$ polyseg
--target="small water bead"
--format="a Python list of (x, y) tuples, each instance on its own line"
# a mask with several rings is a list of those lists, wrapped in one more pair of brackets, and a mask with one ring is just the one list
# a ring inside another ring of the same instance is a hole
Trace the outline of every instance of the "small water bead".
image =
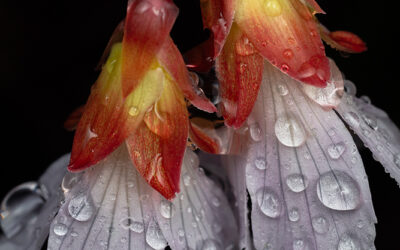
[(268, 188), (260, 188), (256, 193), (257, 202), (260, 209), (265, 215), (272, 218), (276, 218), (280, 216), (282, 207), (280, 200), (276, 194), (275, 193), (275, 192)]
[(216, 240), (212, 239), (206, 239), (202, 244), (201, 248), (199, 249), (204, 250), (222, 250), (221, 246), (220, 245)]
[(348, 80), (344, 80), (344, 86), (345, 90), (348, 95), (355, 96), (355, 95), (357, 91), (357, 89), (354, 83)]
[(125, 237), (123, 237), (120, 239), (121, 243), (126, 243), (127, 242), (127, 238)]
[(250, 130), (248, 131), (250, 131), (250, 135), (253, 140), (257, 142), (261, 140), (262, 139), (262, 135), (261, 131), (262, 132), (258, 123), (254, 123), (249, 126)]
[(183, 182), (185, 186), (190, 186), (191, 182), (191, 176), (187, 173), (185, 173), (182, 178), (183, 178)]
[(77, 237), (78, 235), (78, 233), (74, 231), (72, 231), (71, 234), (72, 237)]
[(64, 192), (68, 192), (71, 188), (75, 186), (75, 184), (79, 182), (82, 176), (82, 173), (75, 173), (67, 172), (62, 181), (61, 186)]
[(166, 200), (162, 200), (160, 206), (160, 212), (163, 217), (168, 219), (172, 217), (175, 213), (175, 205), (171, 202)]
[(362, 118), (369, 127), (376, 131), (377, 129), (378, 131), (378, 127), (376, 118), (374, 118), (368, 115), (364, 114), (363, 113)]
[(146, 234), (146, 241), (149, 246), (156, 250), (163, 249), (167, 246), (167, 242), (157, 222), (153, 219), (152, 219), (149, 224)]
[(320, 201), (327, 207), (336, 210), (351, 210), (356, 209), (360, 202), (360, 192), (359, 188), (357, 184), (346, 172), (336, 171), (331, 171), (321, 175), (317, 185), (317, 194)]
[(142, 222), (134, 221), (131, 223), (130, 230), (137, 233), (142, 233), (144, 230), (144, 226)]
[(340, 158), (345, 151), (346, 147), (344, 143), (343, 142), (339, 142), (339, 143), (329, 145), (327, 149), (328, 154), (332, 160), (333, 159), (336, 160)]
[(300, 174), (290, 174), (286, 179), (286, 183), (290, 190), (297, 193), (300, 192), (304, 191), (308, 186), (308, 181), (306, 177)]
[(212, 200), (212, 203), (215, 207), (219, 207), (221, 204), (221, 202), (219, 198), (218, 197), (214, 197)]
[(266, 0), (265, 3), (265, 11), (268, 16), (275, 17), (280, 16), (282, 12), (282, 8), (278, 0)]
[(278, 95), (284, 96), (288, 94), (288, 90), (286, 86), (281, 84), (278, 84), (276, 88), (278, 93), (280, 94)]
[(287, 49), (283, 52), (283, 56), (287, 59), (289, 59), (293, 58), (294, 53), (293, 52), (291, 49)]
[(312, 158), (310, 153), (307, 151), (304, 153), (304, 158), (308, 160), (310, 160)]
[(298, 221), (300, 217), (299, 212), (297, 208), (292, 208), (289, 212), (288, 214), (289, 220), (293, 222), (297, 222)]
[(282, 64), (280, 69), (281, 69), (282, 72), (287, 73), (290, 69), (290, 67), (286, 64)]
[(137, 116), (139, 114), (139, 110), (136, 106), (132, 106), (130, 107), (128, 112), (130, 116)]
[(265, 170), (266, 168), (266, 161), (264, 157), (258, 157), (257, 159), (256, 157), (254, 164), (257, 169), (261, 170)]
[(67, 234), (68, 230), (68, 227), (64, 224), (60, 223), (56, 223), (58, 224), (55, 224), (53, 230), (55, 234), (59, 236), (63, 236)]
[(320, 216), (312, 218), (312, 223), (313, 229), (314, 229), (316, 233), (323, 234), (327, 233), (329, 230), (329, 222), (323, 216)]
[(394, 155), (394, 162), (398, 169), (399, 168), (400, 170), (400, 154), (396, 154), (398, 155)]
[(346, 234), (340, 238), (337, 249), (340, 250), (361, 250), (360, 244), (356, 238), (350, 235)]
[(308, 240), (297, 239), (293, 241), (293, 250), (312, 250), (314, 249), (311, 244)]
[(294, 117), (290, 115), (283, 115), (278, 118), (275, 124), (275, 133), (278, 140), (284, 145), (290, 147), (297, 147), (303, 144), (306, 140), (306, 133), (304, 128), (301, 122), (299, 121)]
[(68, 209), (69, 213), (73, 219), (80, 221), (86, 221), (90, 219), (92, 217), (93, 213), (93, 205), (89, 201), (86, 195), (82, 194), (80, 194), (74, 198), (69, 202)]

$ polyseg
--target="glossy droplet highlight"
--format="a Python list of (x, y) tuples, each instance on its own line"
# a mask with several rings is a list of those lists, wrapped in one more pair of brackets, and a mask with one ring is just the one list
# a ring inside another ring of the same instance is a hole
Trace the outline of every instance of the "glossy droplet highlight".
[(53, 230), (55, 234), (59, 236), (63, 236), (67, 234), (68, 230), (67, 226), (66, 225), (61, 223), (57, 223), (56, 225), (55, 223)]
[(286, 146), (291, 147), (297, 147), (303, 144), (306, 140), (306, 133), (304, 128), (302, 124), (299, 120), (294, 117), (290, 115), (281, 115), (277, 120), (275, 124), (275, 132), (276, 136), (280, 143), (281, 143)]
[(337, 249), (340, 250), (361, 250), (360, 244), (358, 240), (354, 237), (350, 235), (346, 234), (340, 238)]
[(202, 245), (200, 249), (203, 250), (218, 250), (222, 249), (220, 245), (216, 240), (212, 239), (207, 239), (202, 242)]
[(93, 205), (89, 201), (86, 195), (82, 194), (80, 194), (71, 200), (68, 206), (68, 211), (72, 218), (79, 221), (86, 221), (90, 219), (92, 217), (93, 213)]
[(149, 224), (148, 227), (146, 234), (146, 241), (149, 246), (156, 250), (163, 249), (167, 246), (167, 242), (157, 222), (153, 219), (152, 219)]
[(249, 126), (250, 130), (248, 131), (250, 131), (250, 135), (253, 140), (257, 142), (261, 140), (262, 139), (262, 135), (260, 127), (258, 123), (254, 123)]
[(266, 161), (264, 157), (258, 157), (257, 159), (256, 157), (254, 164), (257, 169), (264, 170), (266, 169)]
[(344, 115), (345, 122), (346, 121), (351, 127), (356, 128), (358, 128), (360, 124), (360, 119), (358, 115), (356, 113), (352, 112), (349, 112)]
[(173, 216), (175, 213), (175, 205), (171, 202), (166, 200), (162, 200), (160, 206), (160, 212), (163, 217), (168, 219), (173, 217)]
[(130, 230), (137, 233), (142, 233), (144, 230), (144, 226), (142, 222), (134, 221), (133, 218), (127, 217), (129, 218), (126, 218), (122, 219), (120, 223), (122, 228), (127, 229), (125, 230)]
[(328, 146), (327, 151), (330, 157), (330, 158), (335, 160), (339, 159), (344, 152), (346, 148), (345, 144), (343, 142), (339, 142), (341, 143), (331, 144), (332, 145)]
[(280, 69), (281, 69), (282, 72), (287, 73), (289, 73), (287, 72), (291, 69), (290, 68), (287, 64), (282, 64)]
[(332, 171), (322, 174), (317, 184), (317, 193), (318, 197), (322, 204), (329, 208), (336, 210), (351, 210), (356, 209), (360, 202), (360, 191), (358, 186), (356, 182), (347, 173), (339, 171)]
[(276, 88), (278, 93), (280, 94), (278, 95), (284, 96), (288, 94), (288, 90), (286, 86), (281, 84), (278, 84)]
[(261, 211), (267, 216), (272, 218), (276, 218), (280, 216), (282, 207), (280, 200), (276, 194), (275, 193), (275, 192), (268, 188), (260, 188), (256, 193), (256, 197), (258, 205)]
[(300, 174), (291, 174), (293, 175), (289, 175), (286, 180), (286, 183), (290, 190), (297, 193), (300, 192), (304, 191), (307, 187), (308, 185), (308, 181), (305, 176), (304, 176)]
[(400, 170), (400, 154), (398, 154), (394, 156), (394, 162), (398, 169), (399, 168)]
[(279, 2), (280, 1), (274, 0), (266, 0), (265, 3), (265, 11), (268, 16), (276, 17), (282, 14), (282, 8)]
[(289, 220), (293, 222), (297, 222), (298, 221), (300, 217), (299, 212), (297, 208), (292, 208), (289, 212), (288, 214)]
[(132, 106), (130, 107), (128, 112), (130, 116), (137, 116), (139, 114), (139, 110), (136, 106)]
[(312, 225), (315, 232), (320, 234), (324, 234), (328, 232), (329, 230), (329, 223), (326, 218), (322, 216), (320, 216), (312, 218)]

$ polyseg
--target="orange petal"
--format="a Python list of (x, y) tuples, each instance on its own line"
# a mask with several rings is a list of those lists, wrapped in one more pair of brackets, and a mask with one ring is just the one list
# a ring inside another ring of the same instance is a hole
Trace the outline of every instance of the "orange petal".
[[(140, 174), (145, 178), (147, 182), (167, 199), (172, 199), (179, 190), (179, 181), (181, 165), (186, 145), (188, 134), (188, 116), (183, 96), (174, 83), (170, 81), (166, 81), (163, 93), (158, 102), (160, 102), (158, 113), (152, 117), (158, 117), (161, 121), (153, 122), (156, 120), (148, 120), (141, 124), (133, 134), (127, 138), (126, 142), (132, 159)], [(166, 127), (168, 127), (168, 133), (163, 133)], [(148, 112), (156, 112), (154, 109)]]
[(298, 0), (247, 0), (245, 1), (238, 1), (236, 10), (235, 19), (239, 26), (262, 55), (283, 72), (288, 74), (294, 78), (301, 81), (315, 86), (322, 87), (326, 86), (326, 82), (330, 79), (329, 61), (325, 55), (325, 50), (318, 33), (317, 27), (312, 15), (307, 7)]
[(158, 53), (157, 57), (160, 63), (169, 74), (171, 75), (182, 91), (187, 99), (195, 106), (200, 109), (204, 111), (212, 113), (217, 111), (215, 107), (205, 95), (201, 89), (197, 87), (197, 85), (190, 76), (182, 57), (178, 49), (173, 42), (171, 38), (168, 38), (163, 45), (162, 49)]
[(196, 119), (191, 119), (191, 121), (189, 124), (189, 137), (194, 144), (199, 148), (204, 151), (212, 154), (216, 154), (220, 153), (220, 149), (219, 142), (216, 136), (212, 136), (211, 133), (207, 133), (207, 131), (214, 131), (214, 127), (212, 122), (202, 119), (201, 120), (201, 126), (199, 122), (196, 123)]
[(323, 10), (322, 9), (319, 5), (315, 0), (305, 0), (308, 5), (312, 8), (313, 12), (313, 14), (319, 13), (324, 14), (325, 14), (327, 13)]
[(71, 113), (68, 117), (64, 124), (64, 128), (69, 131), (72, 131), (76, 129), (83, 114), (85, 109), (85, 106), (80, 106)]
[(232, 23), (234, 14), (235, 6), (234, 7), (235, 0), (204, 0), (200, 2), (204, 27), (210, 29), (213, 34), (213, 60), (217, 57), (222, 49), (225, 41), (229, 33)]
[(251, 111), (255, 102), (262, 79), (263, 59), (256, 51), (252, 44), (236, 25), (234, 24), (222, 51), (216, 62), (216, 69), (218, 78), (220, 82), (220, 95), (222, 103), (221, 107), (224, 118), (227, 125), (239, 128), (247, 118)]
[(169, 37), (169, 33), (178, 14), (178, 10), (171, 0), (135, 0), (129, 5), (126, 18), (123, 43), (122, 82), (123, 97), (128, 96), (137, 86), (141, 79), (154, 61), (157, 53), (161, 48), (165, 40)]
[(355, 34), (347, 31), (338, 31), (330, 32), (327, 28), (322, 25), (320, 25), (320, 31), (322, 39), (329, 45), (333, 48), (342, 51), (349, 53), (359, 53), (363, 52), (367, 50), (367, 47), (364, 41), (359, 37)]

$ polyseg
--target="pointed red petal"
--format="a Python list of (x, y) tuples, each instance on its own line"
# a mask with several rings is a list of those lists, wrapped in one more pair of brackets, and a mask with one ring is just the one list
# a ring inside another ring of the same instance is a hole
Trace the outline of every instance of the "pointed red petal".
[(214, 64), (213, 53), (214, 55), (213, 48), (213, 40), (214, 39), (210, 38), (186, 52), (184, 55), (184, 60), (186, 64), (187, 67), (192, 70), (205, 73), (210, 71)]
[[(157, 117), (162, 121), (149, 120), (141, 124), (138, 128), (126, 141), (131, 157), (137, 169), (150, 185), (163, 195), (166, 199), (172, 199), (179, 190), (179, 181), (181, 165), (186, 146), (188, 134), (188, 116), (183, 96), (179, 90), (172, 82), (167, 82), (164, 87), (164, 91), (159, 101), (160, 103), (158, 113), (152, 117)], [(164, 133), (166, 128), (168, 128), (168, 133)], [(156, 112), (154, 109), (149, 112)]]
[(178, 10), (171, 0), (135, 0), (128, 7), (125, 25), (123, 44), (122, 82), (123, 97), (128, 96), (137, 86), (141, 79), (154, 61), (157, 53), (161, 48), (165, 40), (169, 37), (169, 33), (178, 14)]
[(100, 59), (96, 68), (98, 70), (100, 70), (102, 66), (106, 61), (113, 46), (115, 44), (122, 41), (123, 37), (124, 27), (124, 21), (121, 21), (117, 26), (113, 32), (110, 38), (102, 55)]
[(184, 94), (187, 99), (195, 106), (200, 109), (204, 111), (212, 113), (217, 111), (216, 108), (205, 95), (202, 90), (197, 87), (197, 85), (190, 76), (179, 50), (178, 49), (173, 42), (171, 38), (168, 38), (163, 45), (162, 49), (158, 53), (157, 57), (160, 63), (164, 68), (174, 79)]
[(206, 1), (200, 1), (203, 20), (204, 27), (211, 30), (213, 34), (213, 54), (212, 56), (214, 60), (218, 56), (224, 45), (226, 39), (228, 35), (232, 24), (234, 14), (235, 6), (234, 7), (235, 0), (208, 0)]
[(247, 118), (251, 111), (255, 102), (262, 79), (263, 59), (256, 51), (245, 35), (240, 30), (236, 25), (233, 25), (229, 36), (221, 53), (216, 62), (216, 69), (218, 78), (220, 82), (220, 95), (222, 103), (221, 107), (223, 116), (224, 116), (226, 125), (239, 128)]
[(359, 37), (355, 34), (347, 31), (338, 31), (330, 32), (327, 28), (322, 25), (320, 25), (320, 31), (322, 39), (329, 45), (333, 48), (342, 51), (349, 53), (359, 53), (363, 52), (367, 50), (367, 47), (364, 41)]
[(297, 0), (270, 0), (266, 1), (258, 0), (247, 0), (245, 1), (239, 1), (236, 10), (235, 20), (243, 31), (261, 54), (277, 67), (294, 78), (301, 81), (315, 86), (322, 87), (326, 86), (326, 82), (330, 79), (329, 61), (325, 55), (325, 51), (312, 15), (306, 6)]
[(220, 148), (219, 143), (216, 137), (217, 136), (212, 136), (206, 131), (213, 131), (214, 129), (213, 123), (203, 119), (201, 119), (201, 126), (199, 122), (196, 123), (196, 119), (191, 119), (191, 121), (189, 124), (189, 137), (192, 142), (199, 148), (204, 151), (213, 154), (217, 154), (221, 152)]
[(85, 106), (80, 106), (71, 113), (68, 117), (64, 124), (64, 128), (69, 131), (72, 131), (76, 129), (83, 114), (85, 109)]

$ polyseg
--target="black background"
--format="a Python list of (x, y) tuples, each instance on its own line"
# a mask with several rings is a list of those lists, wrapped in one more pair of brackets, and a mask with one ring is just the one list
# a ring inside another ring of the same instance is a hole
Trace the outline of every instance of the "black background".
[[(85, 103), (91, 86), (98, 74), (94, 69), (115, 26), (124, 18), (126, 1), (118, 0), (80, 0), (6, 1), (2, 0), (0, 4), (0, 32), (1, 54), (0, 67), (1, 135), (0, 199), (14, 186), (25, 181), (37, 179), (45, 168), (53, 161), (71, 149), (73, 133), (63, 130), (63, 123), (68, 114), (77, 107)], [(333, 57), (348, 79), (356, 83), (359, 94), (369, 96), (374, 104), (388, 112), (396, 124), (400, 125), (398, 80), (397, 76), (399, 72), (397, 60), (399, 55), (396, 37), (398, 32), (396, 8), (387, 1), (343, 0), (320, 0), (319, 3), (328, 14), (319, 18), (331, 30), (348, 30), (358, 34), (367, 42), (369, 50), (363, 54), (344, 57), (329, 48), (327, 54)], [(378, 219), (376, 245), (377, 249), (399, 249), (398, 240), (398, 229), (400, 225), (400, 189), (379, 164), (373, 160), (369, 152), (365, 149), (361, 151), (369, 178), (374, 205)], [(184, 52), (205, 37), (202, 27), (198, 0), (182, 0), (174, 2), (180, 7), (180, 15), (171, 34), (179, 48)]]

